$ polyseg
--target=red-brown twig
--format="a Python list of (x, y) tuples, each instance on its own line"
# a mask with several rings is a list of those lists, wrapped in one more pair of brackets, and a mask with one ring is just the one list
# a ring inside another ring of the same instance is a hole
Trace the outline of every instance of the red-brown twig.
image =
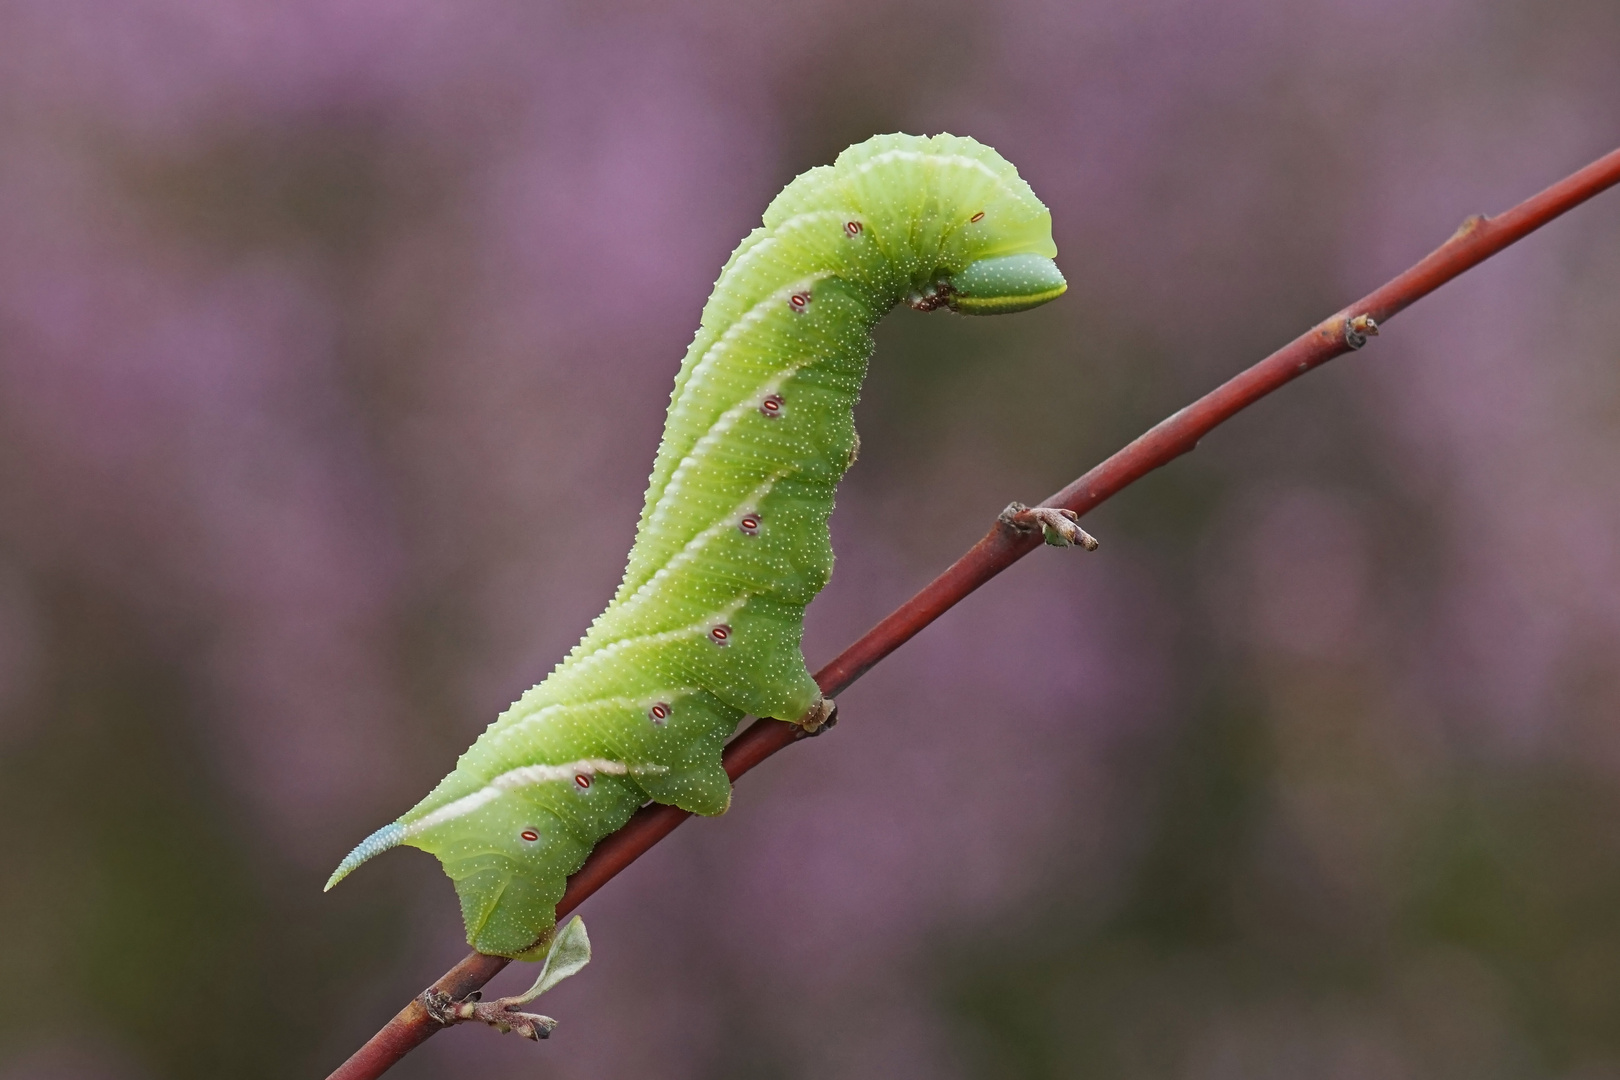
[[(1361, 346), (1378, 325), (1482, 261), (1620, 181), (1620, 150), (1616, 150), (1499, 216), (1469, 218), (1447, 242), (1405, 272), (1154, 427), (1041, 504), (1084, 514), (1138, 479), (1193, 449), (1208, 432), (1246, 407), (1308, 371)], [(967, 595), (1042, 543), (1041, 530), (1015, 516), (998, 520), (988, 534), (930, 584), (880, 622), (815, 675), (825, 695), (832, 698)], [(622, 829), (603, 840), (569, 882), (557, 910), (558, 922), (599, 888), (690, 816), (671, 806), (648, 806), (637, 813)], [(333, 1073), (328, 1080), (373, 1080), (440, 1028), (418, 997)], [(758, 720), (727, 745), (723, 762), (732, 780), (805, 735), (800, 727), (775, 720)], [(505, 959), (473, 952), (428, 989), (457, 1000), (480, 988), (509, 962)]]

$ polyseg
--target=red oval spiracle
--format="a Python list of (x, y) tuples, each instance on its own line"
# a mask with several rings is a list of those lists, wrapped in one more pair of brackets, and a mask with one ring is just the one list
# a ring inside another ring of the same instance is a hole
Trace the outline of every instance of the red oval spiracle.
[(800, 292), (790, 295), (788, 302), (791, 308), (796, 312), (803, 312), (810, 301), (810, 294), (803, 292)]
[(785, 402), (781, 396), (773, 393), (764, 398), (759, 406), (760, 410), (767, 418), (774, 419), (779, 418), (783, 413)]
[(667, 719), (670, 714), (671, 708), (669, 704), (664, 702), (657, 702), (649, 709), (649, 718), (656, 724), (663, 724)]
[(751, 536), (758, 535), (760, 528), (760, 520), (758, 516), (754, 514), (747, 514), (739, 521), (738, 528), (745, 534)]
[(520, 835), (523, 840), (530, 842), (534, 842), (538, 840), (539, 836), (538, 832), (532, 829), (525, 829)]
[(581, 791), (588, 790), (592, 784), (592, 777), (587, 774), (581, 773), (574, 776), (573, 782)]
[(970, 223), (977, 223), (985, 217), (985, 211), (981, 211), (970, 217)]
[(712, 642), (719, 646), (724, 646), (728, 645), (731, 634), (731, 627), (727, 624), (721, 624), (712, 628), (709, 635)]
[(858, 221), (849, 221), (845, 223), (844, 228), (846, 235), (852, 238), (860, 234), (863, 229), (862, 223)]

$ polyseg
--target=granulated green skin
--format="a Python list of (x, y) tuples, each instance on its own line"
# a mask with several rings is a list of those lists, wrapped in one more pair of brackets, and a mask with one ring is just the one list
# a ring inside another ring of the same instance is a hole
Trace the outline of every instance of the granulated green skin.
[(610, 604), (562, 664), (494, 721), (427, 798), (345, 858), (329, 886), (377, 852), (404, 842), (439, 856), (461, 899), (470, 945), (487, 954), (521, 956), (549, 933), (566, 880), (596, 844), (650, 799), (709, 816), (725, 811), (731, 797), (720, 750), (745, 714), (798, 721), (820, 700), (800, 649), (804, 609), (827, 582), (833, 561), (827, 525), (835, 489), (857, 448), (852, 411), (865, 375), (875, 322), (903, 300), (930, 307), (937, 295), (964, 313), (993, 313), (1033, 307), (1062, 293), (1048, 212), (1008, 162), (971, 138), (886, 135), (847, 149), (835, 163), (800, 175), (778, 196), (723, 268), (679, 373), (624, 582)]

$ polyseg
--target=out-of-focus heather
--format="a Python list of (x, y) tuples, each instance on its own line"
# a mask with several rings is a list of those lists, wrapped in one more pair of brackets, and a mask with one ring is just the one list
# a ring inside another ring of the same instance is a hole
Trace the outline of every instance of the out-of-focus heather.
[[(504, 704), (548, 670), (609, 596), (623, 565), (671, 379), (718, 266), (785, 180), (877, 130), (958, 131), (997, 146), (1052, 208), (1070, 295), (1007, 321), (901, 314), (885, 325), (859, 422), (866, 442), (833, 521), (839, 572), (809, 614), (808, 655), (821, 662), (975, 539), (1007, 500), (1040, 498), (1149, 424), (1424, 253), (1470, 212), (1500, 209), (1614, 145), (1620, 92), (1620, 8), (1610, 0), (1048, 3), (545, 4), (515, 0), (23, 0), (0, 7), (0, 977), (0, 1079), (317, 1076), (463, 951), (452, 889), (425, 855), (393, 854), (323, 898), (320, 882), (353, 841), (411, 804)], [(1092, 517), (1100, 554), (1038, 553), (922, 635), (846, 695), (841, 728), (745, 780), (730, 816), (686, 827), (587, 906), (598, 962), (546, 1000), (564, 1024), (545, 1047), (464, 1029), (439, 1037), (398, 1070), (407, 1077), (1611, 1077), (1620, 1069), (1620, 203), (1611, 194), (1422, 303), (1367, 349), (1275, 397)]]

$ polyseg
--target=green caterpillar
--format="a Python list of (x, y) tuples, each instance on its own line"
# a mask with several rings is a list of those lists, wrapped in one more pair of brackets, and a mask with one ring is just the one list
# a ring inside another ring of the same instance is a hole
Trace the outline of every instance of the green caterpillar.
[(746, 713), (819, 727), (829, 713), (799, 649), (805, 608), (829, 580), (833, 559), (828, 530), (835, 488), (858, 451), (852, 411), (865, 375), (876, 322), (899, 303), (985, 315), (1030, 309), (1064, 293), (1048, 211), (1005, 158), (968, 137), (877, 136), (792, 180), (725, 264), (679, 372), (624, 580), (612, 601), (569, 655), (490, 726), (425, 800), (363, 842), (341, 862), (326, 888), (381, 851), (406, 843), (435, 854), (457, 887), (470, 944), (483, 953), (532, 957), (551, 932), (565, 883), (595, 845), (650, 799), (708, 816), (726, 811), (732, 790), (720, 763), (723, 744)]

